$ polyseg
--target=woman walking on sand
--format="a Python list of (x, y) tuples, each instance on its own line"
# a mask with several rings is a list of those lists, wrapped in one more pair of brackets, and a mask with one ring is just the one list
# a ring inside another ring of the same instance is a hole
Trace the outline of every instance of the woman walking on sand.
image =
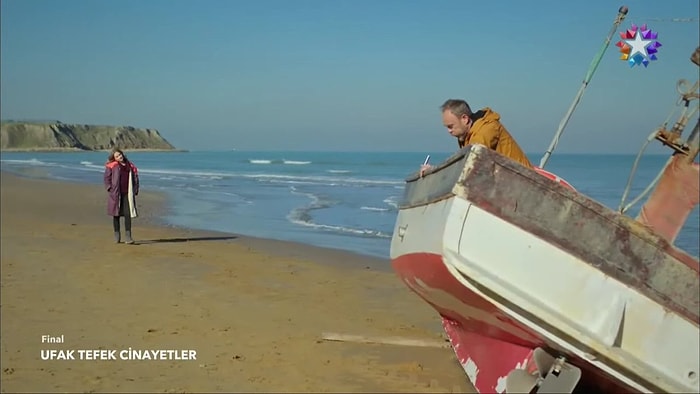
[(113, 149), (108, 158), (104, 174), (104, 184), (108, 193), (107, 214), (113, 217), (113, 222), (114, 234), (116, 243), (121, 243), (120, 216), (124, 216), (125, 232), (125, 243), (130, 244), (134, 243), (131, 232), (131, 219), (137, 217), (137, 211), (134, 197), (138, 195), (139, 187), (139, 182), (138, 171), (135, 165), (129, 161), (122, 151), (118, 149)]

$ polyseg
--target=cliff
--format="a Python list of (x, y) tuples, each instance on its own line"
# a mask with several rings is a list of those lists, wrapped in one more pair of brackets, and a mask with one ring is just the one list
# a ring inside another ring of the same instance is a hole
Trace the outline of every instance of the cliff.
[(107, 126), (66, 124), (59, 122), (46, 122), (48, 123), (4, 121), (0, 126), (0, 150), (13, 151), (44, 151), (109, 150), (115, 147), (126, 150), (163, 150), (168, 151), (176, 149), (154, 129), (145, 129), (128, 126)]

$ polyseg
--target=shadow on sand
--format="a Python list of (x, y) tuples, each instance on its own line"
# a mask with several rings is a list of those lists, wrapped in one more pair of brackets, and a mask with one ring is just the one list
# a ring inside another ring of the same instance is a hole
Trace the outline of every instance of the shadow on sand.
[(206, 241), (210, 241), (231, 240), (239, 237), (233, 236), (221, 236), (219, 237), (203, 237), (181, 238), (168, 238), (148, 240), (143, 240), (135, 241), (134, 245), (139, 245), (159, 243), (172, 243), (183, 242)]

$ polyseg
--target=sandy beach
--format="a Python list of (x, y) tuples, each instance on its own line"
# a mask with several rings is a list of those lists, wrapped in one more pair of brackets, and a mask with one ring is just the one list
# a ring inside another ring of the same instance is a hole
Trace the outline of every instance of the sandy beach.
[[(437, 342), (444, 341), (437, 314), (402, 284), (388, 267), (388, 262), (349, 253), (284, 242), (160, 226), (156, 220), (168, 208), (164, 196), (150, 192), (145, 184), (138, 199), (140, 217), (134, 220), (135, 245), (114, 244), (110, 217), (106, 216), (105, 193), (100, 186), (21, 178), (3, 172), (1, 178), (1, 234), (2, 392), (472, 392), (451, 348), (325, 341), (321, 334), (328, 332), (353, 335), (409, 338)], [(188, 350), (185, 355), (197, 354), (194, 360), (124, 360), (130, 350)], [(78, 350), (115, 350), (116, 360), (80, 360)], [(73, 350), (74, 360), (42, 360), (42, 350)], [(63, 337), (64, 343), (42, 343), (42, 336)]]

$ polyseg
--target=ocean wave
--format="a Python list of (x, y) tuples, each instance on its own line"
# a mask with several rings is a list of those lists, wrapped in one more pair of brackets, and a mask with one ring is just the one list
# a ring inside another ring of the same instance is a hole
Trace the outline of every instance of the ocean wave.
[[(97, 165), (90, 161), (81, 161), (80, 164), (84, 167), (90, 169), (98, 170), (102, 170), (105, 168), (104, 165)], [(71, 167), (65, 166), (63, 166), (69, 168)]]
[(398, 205), (397, 198), (396, 196), (391, 196), (387, 198), (382, 201), (387, 204), (393, 208), (394, 209), (398, 209)]
[(195, 179), (206, 180), (221, 180), (225, 179), (225, 177), (221, 175), (195, 175), (194, 177)]
[[(282, 180), (270, 179), (272, 180), (267, 180), (265, 181), (271, 183), (276, 184), (280, 184), (301, 185), (312, 185), (316, 186), (320, 184), (318, 182), (308, 181), (286, 180)], [(338, 184), (336, 183), (325, 183), (324, 186), (338, 186)]]
[(325, 230), (341, 234), (348, 234), (356, 236), (376, 238), (391, 239), (391, 235), (376, 230), (366, 229), (360, 229), (341, 226), (330, 225), (314, 223), (310, 221), (298, 220), (289, 217), (290, 222), (295, 224), (317, 229)]
[(199, 171), (177, 170), (151, 169), (145, 168), (139, 168), (139, 174), (148, 174), (170, 176), (185, 176), (200, 177), (209, 178), (218, 177), (218, 179), (222, 179), (226, 177), (230, 177), (234, 175), (234, 174), (219, 172)]
[(279, 159), (249, 159), (247, 163), (254, 164), (276, 164), (299, 165), (307, 165), (313, 163), (310, 161), (306, 161)]
[(172, 181), (176, 180), (180, 181), (187, 180), (189, 179), (186, 177), (176, 176), (172, 175), (174, 176), (160, 176), (156, 179), (166, 181)]
[(350, 184), (382, 185), (393, 185), (402, 184), (402, 181), (375, 179), (370, 179), (346, 177), (341, 178), (326, 176), (316, 176), (312, 175), (308, 176), (273, 174), (241, 174), (237, 176), (249, 178), (263, 179), (292, 180), (311, 181), (317, 183), (321, 183), (325, 184), (329, 183)]
[(293, 194), (305, 196), (311, 200), (311, 203), (305, 207), (298, 209), (300, 210), (309, 212), (313, 210), (328, 208), (333, 205), (333, 201), (329, 199), (325, 199), (315, 194), (306, 192), (301, 192), (293, 186), (291, 186), (289, 191)]
[(388, 208), (384, 208), (365, 206), (361, 206), (360, 208), (361, 210), (374, 211), (381, 212), (385, 212), (391, 210)]
[(180, 189), (201, 194), (230, 197), (230, 201), (233, 203), (240, 202), (246, 204), (253, 204), (253, 201), (246, 198), (236, 193), (217, 190), (212, 190), (210, 185), (199, 185), (195, 186), (187, 185), (186, 186), (180, 185), (179, 187)]
[(31, 158), (33, 159), (24, 160), (18, 159), (1, 159), (0, 162), (8, 163), (9, 164), (40, 165), (52, 165), (55, 163), (50, 163), (39, 160), (35, 158)]
[[(327, 186), (393, 186), (398, 187), (404, 183), (402, 180), (374, 179), (346, 176), (320, 175), (297, 175), (273, 173), (249, 173), (218, 171), (196, 171), (180, 169), (170, 169), (139, 167), (139, 173), (143, 175), (153, 175), (162, 180), (194, 178), (206, 179), (215, 181), (231, 178), (253, 179), (264, 182), (296, 184), (309, 184)], [(79, 164), (61, 164), (41, 161), (34, 158), (28, 160), (2, 159), (3, 163), (15, 165), (29, 165), (59, 167), (74, 170), (104, 171), (104, 166), (95, 164), (89, 161), (83, 161)], [(336, 175), (345, 170), (334, 170)]]
[(341, 226), (315, 223), (310, 213), (314, 210), (328, 208), (332, 206), (332, 202), (312, 193), (301, 192), (292, 186), (289, 190), (294, 194), (307, 196), (311, 201), (309, 205), (296, 208), (289, 212), (287, 218), (291, 223), (311, 228), (329, 231), (340, 234), (348, 234), (362, 237), (385, 238), (391, 238), (391, 235), (376, 230), (368, 229), (363, 229)]
[(170, 170), (140, 169), (139, 172), (145, 174), (155, 174), (163, 176), (182, 176), (201, 177), (215, 180), (219, 180), (227, 178), (237, 178), (252, 179), (261, 182), (265, 182), (281, 184), (301, 184), (331, 186), (345, 185), (358, 186), (391, 186), (403, 184), (404, 181), (383, 179), (372, 179), (348, 177), (339, 177), (319, 175), (292, 175), (269, 173), (244, 173), (204, 172), (180, 170)]
[[(95, 165), (90, 162), (81, 162), (82, 165), (57, 163), (55, 162), (42, 161), (35, 158), (25, 160), (23, 159), (4, 159), (0, 160), (2, 162), (10, 165), (55, 168), (61, 168), (69, 170), (90, 171), (92, 172), (103, 171), (104, 167)], [(74, 178), (55, 175), (50, 177), (61, 180), (70, 180)]]
[(351, 173), (351, 171), (349, 170), (335, 170), (331, 169), (333, 170), (327, 170), (328, 173), (340, 174), (344, 174)]

